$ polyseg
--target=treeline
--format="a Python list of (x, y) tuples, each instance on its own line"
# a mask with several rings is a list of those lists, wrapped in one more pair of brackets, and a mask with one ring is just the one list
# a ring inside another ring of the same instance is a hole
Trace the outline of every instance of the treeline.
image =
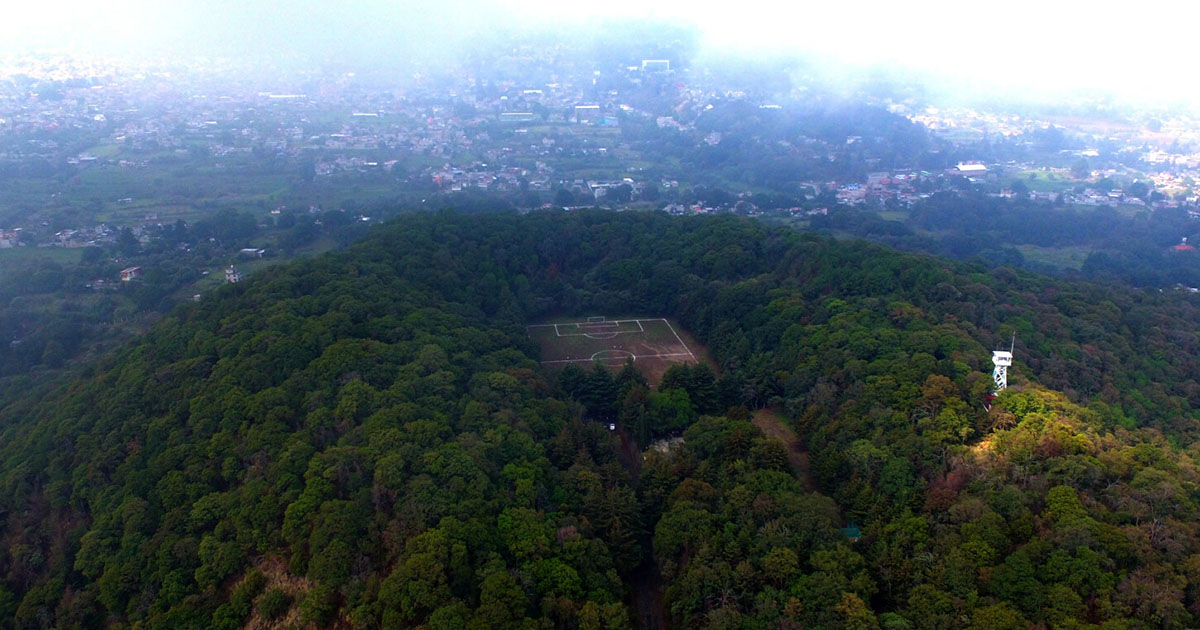
[[(1195, 251), (1173, 249), (1185, 239), (1192, 244), (1200, 237), (1200, 225), (1183, 209), (1158, 209), (1128, 215), (1106, 206), (1084, 209), (1053, 204), (990, 198), (976, 192), (965, 191), (960, 193), (942, 192), (914, 204), (903, 220), (885, 220), (872, 210), (841, 209), (826, 216), (814, 216), (810, 226), (819, 230), (832, 230), (876, 241), (899, 249), (1023, 268), (1075, 279), (1123, 283), (1139, 287), (1200, 286), (1200, 258)], [(1090, 251), (1080, 268), (1064, 268), (1025, 257), (1018, 248), (1023, 245), (1055, 249), (1085, 249)]]
[[(175, 311), (137, 343), (91, 367), (83, 379), (13, 401), (0, 412), (0, 614), (15, 627), (233, 628), (266, 621), (313, 627), (621, 628), (641, 617), (648, 575), (662, 574), (664, 615), (675, 628), (1183, 628), (1200, 614), (1200, 536), (1194, 526), (1197, 306), (1186, 296), (1080, 284), (895, 252), (861, 242), (838, 242), (729, 217), (672, 218), (652, 213), (447, 214), (409, 215), (345, 251), (276, 268)], [(675, 367), (652, 389), (634, 369), (542, 372), (524, 325), (547, 316), (602, 312), (674, 316), (708, 348), (720, 367)], [(751, 414), (768, 405), (787, 417), (805, 440), (818, 493), (805, 488), (782, 443), (762, 435)], [(991, 348), (1018, 333), (1014, 386), (986, 412)], [(683, 437), (647, 453), (635, 480), (606, 424), (615, 420), (644, 447), (658, 437)]]

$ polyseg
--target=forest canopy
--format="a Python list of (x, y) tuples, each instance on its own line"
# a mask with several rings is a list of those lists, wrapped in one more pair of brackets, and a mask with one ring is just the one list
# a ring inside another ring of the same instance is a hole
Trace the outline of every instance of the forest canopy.
[[(660, 615), (673, 628), (1185, 628), (1200, 621), (1200, 532), (1196, 531), (1198, 303), (1187, 295), (1077, 283), (897, 252), (862, 242), (840, 242), (726, 216), (673, 218), (658, 213), (556, 212), (473, 214), (442, 213), (405, 215), (343, 251), (279, 266), (178, 308), (141, 339), (52, 388), (13, 397), (0, 411), (0, 615), (12, 627), (238, 628), (253, 623), (370, 628), (623, 628)], [(674, 318), (709, 350), (717, 367), (674, 367), (653, 390), (633, 369), (544, 371), (524, 325), (551, 317), (599, 312)], [(990, 350), (1016, 333), (1017, 362), (1009, 388), (988, 409)], [(754, 414), (768, 408), (781, 415), (805, 445), (809, 471), (796, 470), (784, 443), (763, 433)], [(645, 452), (631, 461), (605, 422), (615, 418)], [(683, 438), (664, 448), (646, 449), (657, 438)]]

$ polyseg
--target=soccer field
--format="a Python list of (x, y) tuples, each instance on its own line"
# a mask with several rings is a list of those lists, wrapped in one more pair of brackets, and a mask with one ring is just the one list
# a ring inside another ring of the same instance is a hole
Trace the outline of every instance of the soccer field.
[(529, 335), (541, 347), (542, 363), (548, 367), (561, 367), (573, 363), (585, 368), (598, 361), (610, 368), (620, 368), (629, 358), (651, 380), (657, 380), (671, 363), (684, 362), (696, 362), (697, 358), (669, 321), (662, 318), (608, 320), (602, 317), (591, 317), (584, 320), (559, 323), (536, 324), (527, 327)]

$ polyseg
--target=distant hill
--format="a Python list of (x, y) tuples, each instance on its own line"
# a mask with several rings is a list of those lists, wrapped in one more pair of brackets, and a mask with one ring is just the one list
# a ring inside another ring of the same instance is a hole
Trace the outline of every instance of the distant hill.
[(959, 193), (941, 192), (901, 210), (878, 212), (872, 209), (840, 208), (826, 216), (817, 215), (808, 223), (813, 228), (867, 239), (903, 250), (982, 261), (991, 266), (1019, 267), (1074, 279), (1169, 289), (1200, 286), (1200, 261), (1188, 242), (1200, 236), (1196, 222), (1185, 208), (1159, 208), (1129, 212), (1129, 205), (1120, 211), (1108, 206), (1089, 207), (1045, 201), (1013, 200), (989, 196), (978, 190)]
[[(660, 618), (678, 628), (1183, 628), (1200, 622), (1200, 533), (1196, 528), (1199, 305), (1188, 295), (1080, 284), (826, 239), (735, 218), (601, 212), (462, 215), (448, 212), (404, 216), (343, 251), (272, 268), (177, 309), (142, 338), (47, 392), (19, 396), (0, 411), (0, 614), (4, 627), (237, 628), (241, 627), (622, 628)], [(633, 368), (544, 372), (526, 324), (597, 312), (670, 318), (708, 348), (718, 367), (671, 367), (653, 391)], [(991, 350), (1017, 333), (1011, 387), (986, 411)], [(769, 407), (795, 429), (811, 470), (794, 468), (796, 445), (766, 436), (751, 420), (752, 411)], [(683, 437), (631, 461), (617, 434), (640, 440)]]

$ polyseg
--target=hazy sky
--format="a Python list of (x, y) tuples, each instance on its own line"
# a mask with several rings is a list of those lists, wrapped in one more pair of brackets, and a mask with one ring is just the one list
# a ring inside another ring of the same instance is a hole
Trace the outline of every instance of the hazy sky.
[(599, 19), (654, 18), (692, 23), (701, 30), (706, 48), (732, 47), (757, 54), (801, 53), (844, 63), (918, 68), (956, 80), (1024, 89), (1110, 88), (1132, 96), (1174, 99), (1200, 97), (1192, 43), (1200, 21), (1200, 8), (1179, 1), (1145, 0), (1133, 4), (1013, 0), (1000, 3), (959, 1), (871, 2), (848, 0), (804, 2), (745, 0), (738, 2), (607, 0), (598, 3), (563, 0), (434, 1), (345, 0), (8, 0), (0, 11), (0, 47), (10, 50), (79, 47), (97, 51), (187, 49), (208, 52), (287, 49), (359, 59), (407, 48), (427, 50), (450, 47), (506, 25), (561, 24), (584, 27)]

